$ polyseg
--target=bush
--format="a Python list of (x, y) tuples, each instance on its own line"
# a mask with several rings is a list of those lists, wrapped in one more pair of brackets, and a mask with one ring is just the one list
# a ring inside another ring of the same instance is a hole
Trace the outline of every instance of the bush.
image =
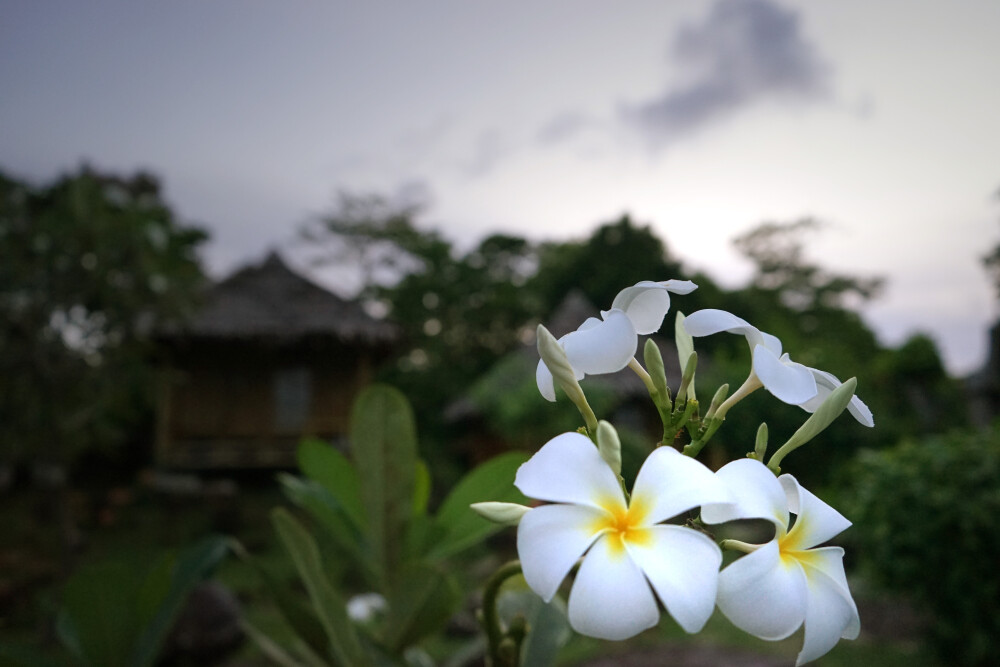
[(994, 563), (1000, 551), (1000, 530), (996, 521), (1000, 514), (1000, 425), (985, 431), (965, 430), (903, 443), (889, 450), (860, 452), (855, 463), (853, 478), (854, 488), (847, 515), (854, 519), (861, 563), (883, 586), (905, 593), (925, 608), (932, 618), (929, 640), (947, 664), (978, 665), (997, 664), (990, 646), (992, 638), (1000, 635), (1000, 573)]

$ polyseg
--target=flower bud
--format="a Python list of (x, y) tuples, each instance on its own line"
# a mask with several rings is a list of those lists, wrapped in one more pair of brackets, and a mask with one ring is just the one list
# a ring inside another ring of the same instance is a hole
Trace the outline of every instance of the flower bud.
[(819, 407), (779, 450), (773, 455), (767, 465), (774, 471), (778, 471), (781, 460), (790, 452), (805, 444), (829, 426), (832, 422), (848, 405), (855, 392), (857, 382), (856, 378), (851, 378), (835, 389), (830, 394)]
[(597, 440), (598, 450), (602, 458), (609, 466), (616, 475), (621, 475), (621, 447), (620, 440), (614, 427), (607, 421), (601, 420), (598, 425), (597, 432)]
[(479, 515), (488, 520), (501, 525), (516, 526), (524, 514), (528, 512), (530, 508), (519, 504), (513, 503), (497, 502), (491, 501), (470, 504), (470, 508)]
[[(677, 348), (679, 364), (682, 370), (686, 369), (690, 358), (694, 353), (693, 338), (684, 326), (685, 315), (678, 310), (675, 321), (675, 344)], [(694, 378), (692, 374), (687, 390), (686, 398), (695, 398), (696, 394)]]

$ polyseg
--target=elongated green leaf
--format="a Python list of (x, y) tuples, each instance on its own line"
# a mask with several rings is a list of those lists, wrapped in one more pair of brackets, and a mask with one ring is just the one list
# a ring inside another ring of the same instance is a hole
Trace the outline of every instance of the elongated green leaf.
[(277, 577), (257, 559), (250, 555), (240, 543), (234, 540), (230, 544), (234, 553), (244, 562), (252, 568), (264, 584), (269, 595), (288, 624), (312, 652), (324, 655), (328, 653), (328, 642), (324, 628), (315, 611), (302, 597), (296, 594), (286, 582)]
[(317, 544), (302, 525), (285, 508), (277, 508), (271, 512), (272, 521), (284, 546), (291, 556), (326, 633), (335, 661), (344, 665), (364, 667), (370, 664), (368, 657), (362, 650), (357, 634), (347, 615), (345, 601), (326, 578)]
[(297, 460), (300, 469), (305, 476), (321, 485), (335, 500), (359, 530), (365, 525), (364, 509), (362, 504), (358, 474), (354, 467), (345, 455), (328, 443), (314, 438), (307, 438), (302, 441), (297, 450)]
[(510, 452), (494, 458), (480, 465), (465, 476), (450, 493), (440, 507), (436, 519), (443, 535), (428, 555), (432, 558), (444, 558), (480, 542), (485, 538), (503, 528), (477, 515), (469, 507), (472, 503), (490, 501), (524, 503), (528, 500), (514, 487), (513, 482), (517, 469), (530, 456), (524, 452)]
[(357, 526), (349, 519), (342, 506), (325, 488), (315, 481), (305, 480), (286, 473), (282, 473), (277, 476), (286, 496), (293, 502), (309, 512), (319, 524), (356, 564), (368, 581), (374, 585), (377, 579), (365, 550), (362, 536)]
[(413, 517), (425, 516), (431, 492), (431, 478), (429, 470), (425, 462), (417, 459), (414, 473)]
[(303, 663), (311, 667), (329, 667), (327, 663), (310, 651), (308, 647), (300, 646), (306, 653), (294, 657), (266, 634), (248, 622), (244, 619), (240, 624), (243, 631), (257, 646), (261, 653), (273, 663), (282, 667), (303, 667)]
[(462, 595), (455, 578), (425, 564), (413, 564), (404, 569), (388, 597), (388, 616), (385, 624), (384, 643), (389, 650), (398, 655), (407, 647), (411, 646), (424, 637), (441, 629), (461, 603)]
[(372, 385), (360, 395), (353, 408), (351, 426), (352, 453), (362, 484), (360, 489), (367, 520), (367, 533), (374, 569), (378, 573), (383, 589), (388, 589), (400, 568), (407, 524), (413, 512), (417, 444), (414, 418), (409, 404), (399, 391), (385, 385)]
[(145, 626), (139, 638), (133, 654), (132, 665), (141, 666), (153, 665), (158, 657), (167, 636), (190, 593), (195, 586), (207, 578), (228, 553), (227, 539), (220, 536), (211, 536), (180, 553), (172, 570), (170, 584), (166, 595), (149, 624)]

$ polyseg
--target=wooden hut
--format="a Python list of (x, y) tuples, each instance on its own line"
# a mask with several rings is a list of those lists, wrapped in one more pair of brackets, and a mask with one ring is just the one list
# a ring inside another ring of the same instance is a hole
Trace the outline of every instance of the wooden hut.
[(305, 435), (335, 441), (346, 435), (351, 404), (361, 388), (370, 380), (374, 367), (386, 358), (398, 336), (394, 326), (370, 317), (357, 303), (346, 301), (292, 271), (274, 252), (259, 265), (245, 267), (208, 290), (203, 307), (189, 324), (160, 335), (167, 358), (158, 403), (156, 462), (161, 467), (191, 469), (293, 466), (296, 445)]

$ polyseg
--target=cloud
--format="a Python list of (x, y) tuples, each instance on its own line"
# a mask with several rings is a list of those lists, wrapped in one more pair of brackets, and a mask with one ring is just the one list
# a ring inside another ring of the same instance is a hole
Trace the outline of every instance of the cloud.
[(593, 124), (593, 119), (581, 113), (573, 111), (568, 111), (553, 117), (538, 130), (536, 137), (538, 143), (544, 145), (555, 145), (572, 139)]
[(515, 147), (507, 136), (497, 128), (490, 128), (479, 133), (472, 146), (471, 156), (461, 162), (460, 169), (467, 177), (474, 178), (485, 176), (513, 152)]
[(623, 119), (659, 146), (691, 133), (764, 99), (782, 99), (803, 102), (821, 101), (830, 98), (831, 68), (803, 34), (798, 13), (766, 0), (717, 0), (703, 22), (682, 26), (676, 33), (672, 46), (672, 58), (679, 69), (693, 72), (692, 78), (682, 85), (671, 86), (660, 96), (638, 104), (624, 107), (621, 111)]

